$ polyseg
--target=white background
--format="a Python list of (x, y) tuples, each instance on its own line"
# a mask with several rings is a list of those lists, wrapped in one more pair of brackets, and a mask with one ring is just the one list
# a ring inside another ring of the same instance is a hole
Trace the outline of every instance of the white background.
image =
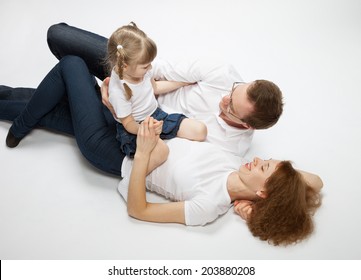
[(128, 217), (125, 204), (116, 190), (119, 179), (95, 170), (81, 155), (73, 138), (36, 129), (14, 149), (7, 148), (4, 141), (11, 123), (0, 121), (0, 255), (0, 259), (261, 259), (361, 259), (361, 216), (360, 149), (361, 91), (359, 86), (361, 69), (361, 2), (357, 0), (329, 1), (325, 0), (303, 1), (212, 0), (152, 1), (90, 1), (0, 0), (0, 85), (35, 87), (57, 61), (47, 48), (46, 33), (49, 26), (55, 23), (62, 22), (95, 32), (107, 37), (118, 27), (133, 21), (158, 43), (159, 57), (196, 57), (201, 55), (233, 63), (246, 81), (262, 78), (276, 82), (283, 91), (285, 99), (285, 111), (278, 124), (271, 129), (256, 132), (249, 158), (255, 155), (266, 158), (291, 159), (297, 167), (318, 173), (324, 181), (323, 204), (315, 217), (315, 232), (309, 239), (297, 245), (288, 247), (274, 247), (251, 236), (246, 226), (232, 210), (212, 224), (202, 227), (189, 227), (171, 224), (156, 224), (141, 222)]

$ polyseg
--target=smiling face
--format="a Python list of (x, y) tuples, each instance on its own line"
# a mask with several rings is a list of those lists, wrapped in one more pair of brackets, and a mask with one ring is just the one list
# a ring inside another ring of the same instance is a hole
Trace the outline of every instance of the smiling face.
[(280, 162), (279, 160), (269, 159), (271, 160), (263, 160), (257, 157), (255, 157), (252, 162), (242, 165), (238, 171), (238, 177), (247, 188), (252, 191), (256, 192), (260, 190), (264, 187), (266, 180), (273, 174), (277, 167)]

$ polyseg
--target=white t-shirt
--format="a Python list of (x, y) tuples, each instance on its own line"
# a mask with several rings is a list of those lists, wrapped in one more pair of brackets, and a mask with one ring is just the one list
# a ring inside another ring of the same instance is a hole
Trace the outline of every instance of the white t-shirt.
[[(157, 109), (158, 105), (157, 101), (154, 95), (154, 92), (151, 81), (153, 74), (151, 70), (146, 73), (143, 79), (143, 81), (137, 84), (133, 84), (123, 80), (120, 80), (116, 72), (113, 69), (112, 71), (109, 84), (109, 101), (112, 105), (114, 109), (117, 118), (123, 118), (132, 115), (137, 122), (143, 121), (146, 117), (151, 115)], [(132, 91), (132, 96), (128, 101), (126, 98), (124, 86), (123, 83), (126, 83)]]
[(187, 116), (204, 122), (208, 129), (208, 135), (206, 141), (216, 145), (225, 151), (238, 155), (244, 156), (250, 146), (254, 132), (252, 129), (241, 129), (233, 127), (224, 122), (219, 116), (220, 113), (219, 104), (222, 98), (230, 93), (233, 83), (244, 81), (232, 65), (221, 63), (216, 63), (212, 60), (202, 60), (171, 62), (159, 59), (153, 62), (153, 77), (157, 80), (167, 80), (197, 82), (197, 84), (184, 87), (170, 93), (158, 97), (159, 106), (165, 111), (169, 113), (181, 112)]
[[(185, 201), (185, 221), (187, 225), (204, 225), (215, 220), (218, 216), (227, 212), (231, 205), (231, 200), (226, 185), (229, 174), (239, 169), (242, 163), (242, 158), (220, 150), (217, 146), (204, 142), (191, 141), (179, 138), (174, 138), (167, 141), (170, 151), (167, 161), (152, 172), (146, 179), (146, 188), (174, 201)], [(131, 172), (133, 160), (125, 157), (122, 166), (122, 174), (124, 178), (119, 184), (118, 190), (126, 201), (128, 191), (129, 179)]]

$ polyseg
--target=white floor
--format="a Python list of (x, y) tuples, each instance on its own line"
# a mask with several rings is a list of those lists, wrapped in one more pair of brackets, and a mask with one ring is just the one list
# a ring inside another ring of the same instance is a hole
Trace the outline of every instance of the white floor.
[(247, 1), (241, 0), (123, 1), (119, 0), (100, 2), (64, 0), (55, 5), (52, 1), (1, 1), (0, 3), (0, 84), (35, 87), (56, 61), (47, 48), (46, 29), (53, 23), (64, 22), (108, 36), (118, 26), (134, 21), (158, 43), (160, 57), (181, 57), (205, 55), (230, 61), (238, 68), (245, 80), (261, 78), (269, 79), (279, 84), (284, 93), (286, 104), (284, 114), (278, 124), (269, 130), (257, 132), (249, 155), (293, 160), (296, 166), (320, 174), (324, 181), (324, 204), (315, 216), (316, 231), (308, 241), (287, 248), (271, 246), (252, 237), (243, 222), (231, 211), (214, 223), (204, 227), (190, 227), (139, 222), (127, 216), (125, 205), (116, 191), (118, 179), (99, 172), (93, 168), (84, 160), (72, 138), (36, 129), (14, 149), (5, 147), (5, 139), (10, 123), (0, 121), (0, 259), (286, 259), (361, 259), (361, 185), (360, 181), (361, 137), (360, 125), (361, 115), (361, 52), (361, 2), (357, 0), (331, 1)]

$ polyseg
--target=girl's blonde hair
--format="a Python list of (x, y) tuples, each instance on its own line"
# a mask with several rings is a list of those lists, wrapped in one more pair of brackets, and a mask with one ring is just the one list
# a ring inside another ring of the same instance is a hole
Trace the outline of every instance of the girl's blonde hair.
[[(110, 37), (108, 41), (108, 50), (107, 63), (110, 71), (114, 68), (120, 79), (123, 79), (123, 70), (125, 65), (130, 65), (135, 66), (141, 64), (147, 64), (153, 61), (157, 54), (157, 48), (155, 42), (151, 39), (140, 29), (137, 26), (133, 21), (129, 24), (118, 28)], [(132, 95), (131, 89), (124, 83), (127, 99), (130, 99)]]
[(267, 180), (265, 185), (267, 196), (266, 198), (257, 200), (254, 205), (251, 217), (247, 223), (249, 228), (253, 235), (274, 245), (287, 245), (299, 242), (307, 237), (312, 233), (314, 228), (312, 217), (316, 210), (321, 204), (321, 195), (309, 186), (303, 177), (301, 173), (294, 169), (289, 161), (282, 161), (278, 166), (275, 172)]

